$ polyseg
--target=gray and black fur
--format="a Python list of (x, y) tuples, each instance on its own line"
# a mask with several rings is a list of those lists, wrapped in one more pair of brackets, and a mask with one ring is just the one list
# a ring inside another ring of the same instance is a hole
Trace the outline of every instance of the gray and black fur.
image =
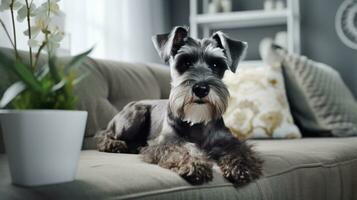
[(232, 136), (229, 129), (225, 126), (222, 115), (227, 108), (229, 93), (225, 85), (221, 80), (226, 70), (236, 71), (237, 66), (247, 47), (246, 43), (231, 39), (221, 32), (216, 32), (209, 38), (200, 40), (189, 37), (187, 27), (175, 27), (170, 34), (157, 35), (153, 37), (154, 44), (161, 58), (169, 64), (171, 69), (172, 87), (169, 100), (148, 100), (133, 102), (124, 107), (122, 111), (113, 118), (105, 131), (100, 132), (96, 137), (98, 141), (98, 149), (101, 151), (119, 153), (140, 153), (144, 161), (158, 165), (176, 172), (192, 184), (200, 184), (212, 180), (212, 161), (216, 162), (221, 169), (225, 178), (239, 186), (248, 183), (261, 175), (262, 163), (250, 146)]

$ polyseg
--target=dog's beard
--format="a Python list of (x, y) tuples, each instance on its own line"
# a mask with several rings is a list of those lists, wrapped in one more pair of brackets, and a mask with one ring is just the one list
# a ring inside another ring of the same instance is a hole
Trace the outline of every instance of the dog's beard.
[(186, 105), (185, 105), (183, 109), (184, 109), (184, 115), (182, 120), (190, 124), (191, 126), (198, 123), (202, 123), (206, 124), (210, 121), (212, 120), (212, 110), (211, 105), (207, 103), (201, 104), (194, 103), (190, 103)]
[(172, 88), (170, 95), (169, 107), (174, 117), (179, 118), (183, 121), (188, 122), (191, 126), (195, 124), (202, 123), (206, 124), (211, 121), (220, 118), (226, 110), (228, 103), (228, 99), (229, 95), (228, 91), (223, 83), (215, 82), (211, 82), (214, 84), (210, 86), (211, 90), (207, 96), (201, 99), (199, 99), (193, 94), (192, 89), (193, 83), (189, 81), (185, 81), (177, 86)]

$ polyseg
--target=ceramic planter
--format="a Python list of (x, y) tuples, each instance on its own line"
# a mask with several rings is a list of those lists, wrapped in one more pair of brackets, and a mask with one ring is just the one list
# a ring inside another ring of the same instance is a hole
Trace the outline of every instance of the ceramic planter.
[(34, 186), (50, 184), (73, 181), (75, 177), (83, 139), (87, 117), (87, 111), (42, 110), (0, 110), (0, 117), (6, 152), (9, 161), (9, 165), (13, 184), (25, 186)]

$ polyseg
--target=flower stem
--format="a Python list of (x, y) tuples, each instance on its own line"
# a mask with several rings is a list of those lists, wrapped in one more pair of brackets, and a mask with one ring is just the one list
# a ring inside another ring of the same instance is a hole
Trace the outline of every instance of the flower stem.
[[(29, 34), (28, 35), (30, 41), (32, 37), (31, 30), (30, 14), (30, 8), (31, 8), (30, 6), (32, 5), (29, 5), (28, 0), (25, 0), (26, 4), (27, 12), (27, 18), (28, 32)], [(33, 65), (32, 52), (32, 48), (29, 44), (29, 51), (30, 61), (30, 65), (32, 69), (33, 70), (34, 70), (36, 66)]]
[[(48, 25), (50, 24), (47, 24), (46, 27), (45, 40), (47, 44), (46, 46), (47, 46), (48, 55), (48, 59), (51, 59), (50, 45), (48, 39), (49, 41), (48, 36)], [(47, 14), (48, 18), (50, 18), (50, 0), (47, 0), (48, 7)]]
[(11, 4), (10, 5), (11, 16), (12, 22), (13, 33), (14, 47), (15, 52), (16, 56), (17, 59), (19, 56), (17, 48), (17, 45), (16, 30), (14, 15), (14, 11), (13, 8), (14, 4), (14, 0), (12, 0)]
[(47, 43), (48, 42), (44, 41), (39, 48), (35, 56), (35, 61), (34, 66), (37, 66), (38, 64), (39, 59), (41, 52), (46, 45)]
[[(35, 56), (35, 61), (34, 66), (37, 66), (40, 56), (42, 50), (46, 47), (47, 49), (48, 62), (51, 58), (51, 54), (49, 50), (48, 33), (48, 23), (45, 28), (45, 39), (42, 43), (37, 52)], [(47, 12), (48, 18), (50, 14), (50, 8), (48, 8)], [(48, 6), (50, 1), (49, 0), (48, 1), (47, 0)]]

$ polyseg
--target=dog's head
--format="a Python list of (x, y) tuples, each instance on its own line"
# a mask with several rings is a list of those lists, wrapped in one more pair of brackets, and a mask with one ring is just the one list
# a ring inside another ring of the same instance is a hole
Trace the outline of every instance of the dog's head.
[(171, 70), (172, 86), (169, 105), (170, 110), (174, 116), (179, 118), (192, 124), (201, 123), (206, 123), (214, 119), (220, 118), (225, 111), (228, 103), (229, 93), (225, 85), (222, 81), (225, 71), (228, 69), (235, 72), (239, 62), (244, 55), (247, 47), (246, 43), (241, 41), (235, 40), (228, 37), (222, 32), (216, 32), (210, 38), (198, 39), (190, 38), (187, 27), (175, 27), (170, 33), (166, 34), (157, 35), (153, 37), (154, 44), (161, 58), (170, 65)]

